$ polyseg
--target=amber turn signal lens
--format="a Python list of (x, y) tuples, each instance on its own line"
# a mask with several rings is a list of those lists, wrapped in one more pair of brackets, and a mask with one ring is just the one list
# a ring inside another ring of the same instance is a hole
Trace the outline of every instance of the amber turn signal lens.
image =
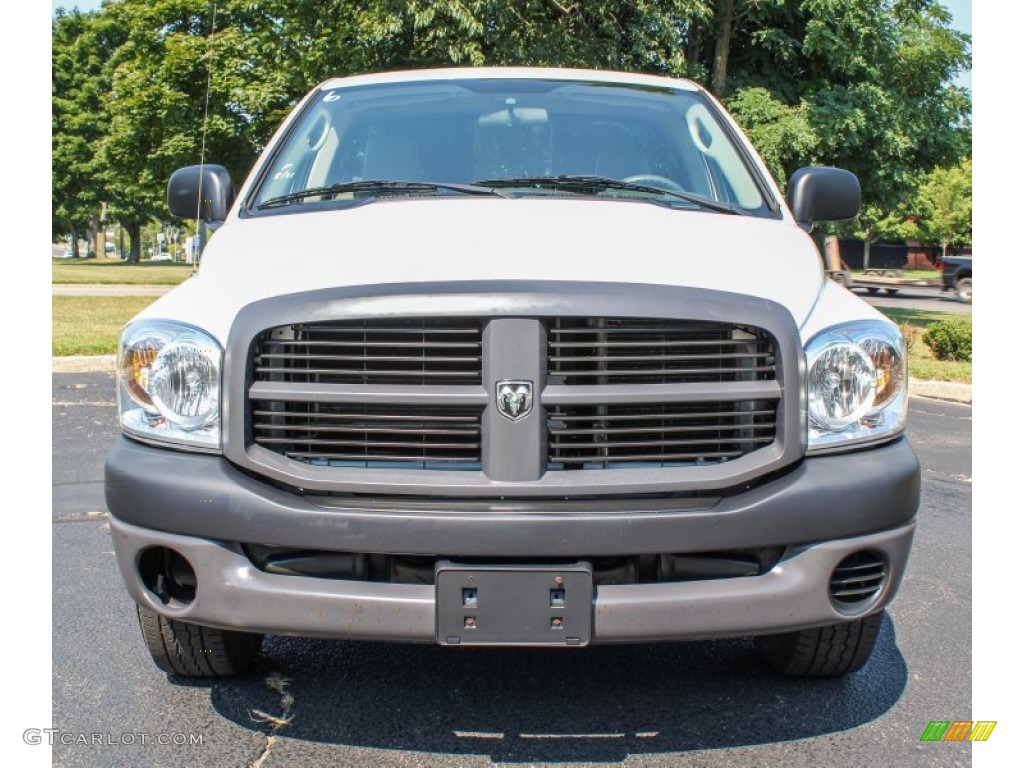
[(122, 350), (121, 363), (121, 376), (126, 391), (133, 401), (148, 411), (155, 412), (155, 407), (148, 392), (150, 369), (164, 343), (162, 339), (149, 337), (133, 340)]
[(891, 345), (881, 340), (871, 339), (862, 344), (873, 362), (876, 372), (876, 392), (873, 407), (880, 408), (891, 402), (903, 384), (903, 362), (898, 351)]

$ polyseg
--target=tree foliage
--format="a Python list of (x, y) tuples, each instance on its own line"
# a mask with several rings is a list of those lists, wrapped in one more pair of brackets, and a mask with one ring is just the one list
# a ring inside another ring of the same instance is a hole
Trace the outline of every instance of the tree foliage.
[(218, 0), (215, 21), (212, 0), (107, 0), (99, 12), (58, 14), (53, 27), (54, 231), (81, 228), (102, 203), (132, 232), (144, 221), (165, 216), (164, 185), (174, 168), (199, 161), (209, 76), (205, 158), (227, 165), (241, 179), (284, 116), (308, 89), (330, 76), (429, 66), (535, 65), (614, 69), (693, 78), (710, 86), (748, 132), (780, 185), (801, 164), (824, 163), (849, 168), (860, 177), (866, 205), (864, 229), (899, 214), (914, 197), (915, 183), (934, 167), (949, 167), (970, 154), (970, 95), (950, 83), (957, 72), (970, 66), (969, 38), (951, 29), (949, 13), (935, 0), (359, 0)]
[(941, 246), (943, 259), (951, 245), (965, 245), (972, 241), (972, 161), (966, 160), (956, 166), (936, 169), (929, 174), (921, 185), (918, 194), (918, 237), (922, 242)]
[(109, 58), (124, 40), (124, 33), (102, 15), (58, 11), (52, 25), (53, 45), (52, 76), (52, 217), (53, 236), (72, 234), (77, 251), (77, 240), (93, 223), (98, 216), (106, 191), (100, 178), (103, 168), (97, 149), (108, 128)]
[(772, 95), (765, 87), (750, 87), (739, 90), (725, 102), (735, 119), (743, 125), (750, 140), (757, 148), (768, 169), (783, 188), (787, 179), (800, 167), (807, 164), (816, 154), (818, 143), (817, 135), (810, 121), (808, 105), (804, 103), (794, 106), (787, 105)]

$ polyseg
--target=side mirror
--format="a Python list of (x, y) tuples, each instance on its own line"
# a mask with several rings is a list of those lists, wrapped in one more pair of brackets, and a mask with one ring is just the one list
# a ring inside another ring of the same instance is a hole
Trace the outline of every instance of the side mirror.
[(821, 221), (836, 221), (850, 219), (856, 216), (861, 207), (861, 191), (859, 181), (853, 173), (839, 168), (823, 166), (809, 166), (797, 170), (790, 179), (787, 191), (787, 203), (796, 221), (802, 225), (808, 225)]
[(167, 195), (168, 206), (172, 214), (180, 218), (193, 219), (197, 216), (205, 222), (222, 221), (227, 217), (229, 207), (234, 195), (232, 182), (228, 170), (220, 165), (203, 164), (181, 168), (173, 173), (168, 184)]

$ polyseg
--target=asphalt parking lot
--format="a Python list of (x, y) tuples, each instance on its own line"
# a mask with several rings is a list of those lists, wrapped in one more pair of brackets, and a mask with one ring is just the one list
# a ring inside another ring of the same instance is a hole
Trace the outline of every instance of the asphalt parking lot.
[[(53, 727), (58, 729), (53, 750), (54, 766), (323, 766), (475, 766), (553, 762), (622, 765), (822, 766), (905, 765), (970, 765), (968, 743), (921, 743), (919, 737), (930, 720), (971, 719), (971, 407), (920, 399), (912, 400), (909, 433), (923, 464), (923, 490), (917, 537), (903, 588), (888, 613), (875, 654), (864, 670), (844, 680), (801, 682), (779, 678), (762, 666), (748, 639), (588, 649), (582, 652), (478, 650), (268, 637), (257, 671), (238, 680), (190, 681), (159, 673), (146, 652), (114, 561), (102, 494), (102, 463), (116, 432), (112, 376), (98, 373), (53, 374)], [(79, 735), (104, 734), (99, 745)]]

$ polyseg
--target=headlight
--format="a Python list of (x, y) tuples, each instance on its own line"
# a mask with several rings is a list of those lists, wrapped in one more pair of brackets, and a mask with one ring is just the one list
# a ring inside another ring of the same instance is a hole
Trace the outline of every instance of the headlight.
[(122, 429), (128, 434), (146, 441), (164, 443), (200, 451), (220, 452), (220, 401), (222, 350), (218, 343), (206, 333), (194, 327), (168, 321), (142, 321), (131, 325), (122, 334), (118, 364), (120, 417)]
[(859, 321), (828, 329), (814, 338), (806, 347), (808, 383), (807, 401), (808, 413), (808, 451), (826, 451), (887, 439), (902, 432), (905, 427), (907, 407), (907, 360), (904, 340), (895, 326), (881, 321)]

